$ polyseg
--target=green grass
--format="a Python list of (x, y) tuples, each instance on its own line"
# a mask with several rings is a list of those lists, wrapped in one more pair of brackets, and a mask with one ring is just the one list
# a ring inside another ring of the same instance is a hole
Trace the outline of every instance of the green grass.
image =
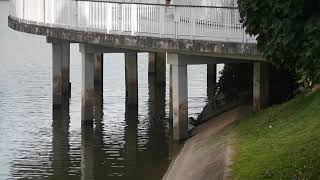
[(253, 113), (237, 123), (234, 127), (236, 132), (235, 145), (235, 155), (232, 167), (231, 166), (233, 179), (320, 179), (320, 92), (312, 95), (306, 96), (302, 95), (284, 104), (269, 108), (259, 113)]

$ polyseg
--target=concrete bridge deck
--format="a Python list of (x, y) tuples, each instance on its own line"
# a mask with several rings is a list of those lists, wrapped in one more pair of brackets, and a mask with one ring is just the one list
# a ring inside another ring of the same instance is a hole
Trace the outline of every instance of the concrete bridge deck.
[(241, 24), (238, 9), (233, 7), (198, 6), (153, 4), (143, 3), (133, 3), (104, 1), (64, 0), (10, 0), (10, 14), (8, 18), (8, 24), (12, 29), (23, 32), (46, 36), (53, 49), (53, 104), (55, 108), (61, 104), (60, 97), (70, 90), (69, 79), (70, 67), (70, 43), (80, 43), (80, 50), (82, 54), (82, 116), (83, 124), (91, 124), (93, 120), (94, 105), (93, 100), (97, 87), (101, 86), (103, 69), (102, 62), (103, 53), (125, 53), (126, 63), (126, 81), (128, 104), (137, 105), (137, 52), (150, 52), (149, 61), (149, 72), (156, 72), (158, 84), (165, 84), (165, 63), (170, 64), (172, 69), (170, 79), (172, 90), (174, 138), (179, 139), (187, 138), (188, 111), (187, 94), (187, 65), (194, 64), (208, 64), (208, 86), (215, 88), (216, 64), (221, 63), (254, 63), (254, 95), (253, 100), (255, 109), (260, 109), (260, 98), (263, 92), (260, 85), (262, 81), (261, 77), (262, 64), (265, 60), (257, 50), (255, 38), (246, 34)]

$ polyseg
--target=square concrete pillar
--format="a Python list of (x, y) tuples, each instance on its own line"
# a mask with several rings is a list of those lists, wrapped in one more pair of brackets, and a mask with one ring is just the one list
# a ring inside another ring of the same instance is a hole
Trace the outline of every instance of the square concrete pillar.
[(207, 92), (208, 100), (212, 100), (214, 97), (216, 89), (216, 85), (217, 69), (217, 65), (215, 64), (208, 64), (207, 67)]
[(149, 63), (148, 71), (149, 77), (152, 76), (156, 76), (156, 83), (159, 85), (165, 86), (166, 82), (166, 53), (162, 53), (158, 52), (157, 53), (153, 52), (149, 52)]
[(148, 71), (149, 77), (151, 74), (151, 76), (156, 74), (156, 53), (154, 52), (149, 52), (148, 55), (149, 53), (148, 60)]
[(95, 65), (94, 80), (95, 92), (101, 94), (103, 93), (103, 54), (101, 53), (96, 53), (94, 57)]
[(156, 80), (158, 85), (165, 86), (166, 84), (166, 53), (162, 53), (158, 52), (157, 54), (156, 52)]
[(137, 53), (133, 53), (129, 52), (131, 53), (125, 53), (125, 73), (126, 93), (126, 105), (130, 107), (137, 107), (138, 105), (138, 80), (137, 61)]
[(95, 96), (94, 89), (94, 73), (95, 67), (94, 63), (95, 55), (91, 53), (82, 52), (82, 84), (81, 95), (82, 103), (81, 116), (82, 124), (87, 125), (93, 125), (94, 111)]
[(269, 99), (269, 79), (268, 70), (269, 72), (268, 64), (259, 62), (255, 62), (253, 66), (253, 110), (256, 111), (260, 111), (261, 109), (262, 108), (268, 105)]
[(172, 121), (173, 117), (173, 90), (172, 75), (173, 77), (172, 72), (172, 65), (170, 65), (169, 74), (169, 87), (170, 85), (169, 90), (169, 119), (171, 119)]
[(52, 64), (53, 92), (53, 107), (56, 107), (61, 106), (62, 101), (61, 99), (63, 95), (69, 95), (70, 93), (70, 43), (61, 41), (57, 41), (52, 43)]
[(172, 97), (173, 103), (172, 101), (173, 109), (173, 138), (176, 140), (180, 140), (184, 139), (188, 137), (188, 88), (187, 69), (187, 65), (185, 64), (180, 63), (181, 61), (178, 54), (173, 54), (169, 53), (167, 57), (168, 57), (168, 61), (170, 60), (172, 64)]

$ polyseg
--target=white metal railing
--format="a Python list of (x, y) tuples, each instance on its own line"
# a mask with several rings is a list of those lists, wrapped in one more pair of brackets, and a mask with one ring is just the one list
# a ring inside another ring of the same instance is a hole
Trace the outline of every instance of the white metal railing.
[(255, 38), (247, 35), (240, 21), (239, 13), (237, 8), (229, 7), (199, 6), (171, 5), (136, 3), (113, 2), (107, 1), (47, 0), (10, 0), (10, 16), (27, 23), (53, 27), (59, 27), (85, 31), (102, 32), (112, 34), (119, 34), (137, 36), (146, 36), (166, 38), (214, 41), (237, 42), (256, 42)]

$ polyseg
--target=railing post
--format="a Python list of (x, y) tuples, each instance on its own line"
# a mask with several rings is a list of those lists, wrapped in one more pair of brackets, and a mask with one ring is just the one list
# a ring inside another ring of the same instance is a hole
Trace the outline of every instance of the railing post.
[(160, 18), (160, 24), (159, 22), (160, 30), (160, 37), (163, 37), (164, 35), (166, 23), (165, 25), (165, 17), (166, 19), (165, 15), (166, 16), (165, 12), (165, 8), (167, 7), (163, 6), (160, 6), (160, 8), (161, 8), (159, 12)]
[(25, 0), (23, 0), (23, 18), (25, 21)]
[(43, 14), (44, 12), (43, 18), (43, 22), (45, 26), (46, 22), (46, 0), (44, 0), (43, 5)]
[(177, 12), (177, 8), (178, 7), (174, 6), (174, 21), (175, 35), (175, 39), (178, 39), (178, 30), (179, 32), (178, 27), (178, 18), (179, 16)]
[(120, 23), (119, 21), (120, 29), (119, 27), (121, 35), (123, 32), (123, 22), (122, 17), (123, 19), (122, 14), (123, 16), (122, 11), (122, 7), (123, 9), (122, 4), (119, 4), (119, 17)]
[(192, 7), (191, 9), (191, 16), (192, 30), (192, 40), (193, 40), (196, 34), (196, 16), (195, 18), (196, 13), (194, 13), (194, 9)]

